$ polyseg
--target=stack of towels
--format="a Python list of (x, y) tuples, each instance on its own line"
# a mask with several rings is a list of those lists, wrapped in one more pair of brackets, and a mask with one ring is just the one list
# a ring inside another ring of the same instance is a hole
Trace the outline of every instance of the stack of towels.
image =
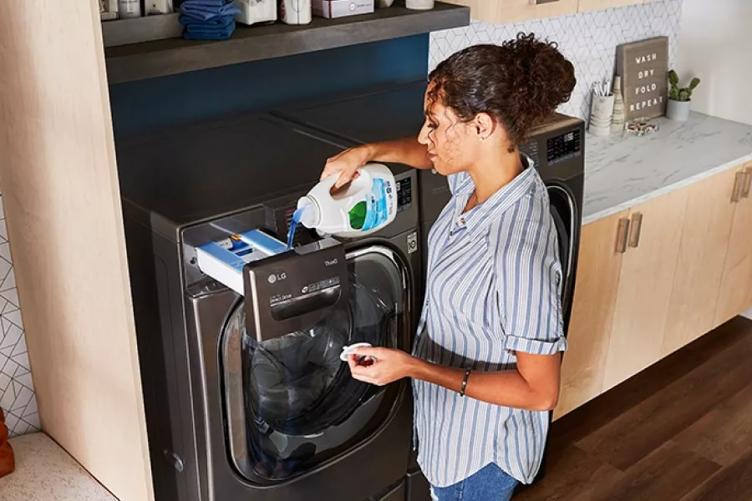
[(181, 5), (180, 23), (185, 27), (183, 35), (184, 39), (201, 40), (222, 40), (230, 38), (235, 29), (235, 16), (239, 13), (239, 9), (233, 4), (232, 0), (184, 0)]

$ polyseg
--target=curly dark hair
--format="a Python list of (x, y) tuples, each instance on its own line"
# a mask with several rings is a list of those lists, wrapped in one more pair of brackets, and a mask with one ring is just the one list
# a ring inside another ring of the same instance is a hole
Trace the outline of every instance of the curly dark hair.
[(533, 33), (527, 34), (520, 32), (515, 39), (506, 41), (499, 45), (476, 45), (457, 52), (439, 64), (429, 75), (430, 89), (428, 96), (429, 103), (440, 99), (445, 106), (451, 107), (461, 120), (470, 121), (479, 113), (485, 112), (499, 121), (504, 126), (511, 141), (510, 152), (523, 141), (531, 127), (554, 111), (558, 105), (568, 100), (576, 82), (573, 65), (558, 50), (558, 45), (554, 42), (537, 40)]

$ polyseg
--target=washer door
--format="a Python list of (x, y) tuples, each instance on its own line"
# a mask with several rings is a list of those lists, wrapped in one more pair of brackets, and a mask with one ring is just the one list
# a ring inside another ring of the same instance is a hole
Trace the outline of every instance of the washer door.
[(579, 217), (574, 196), (569, 188), (561, 184), (551, 183), (547, 185), (550, 202), (550, 211), (556, 227), (558, 240), (559, 252), (563, 275), (562, 298), (562, 307), (565, 327), (567, 326), (571, 312), (579, 237)]
[(357, 342), (368, 342), (373, 345), (409, 349), (409, 298), (406, 269), (396, 254), (384, 246), (371, 246), (347, 254), (351, 284), (349, 301), (322, 320), (304, 329), (260, 342), (246, 334), (243, 301), (239, 302), (230, 314), (222, 335), (220, 356), (223, 369), (224, 405), (229, 446), (233, 462), (239, 473), (255, 483), (267, 484), (279, 482), (304, 473), (347, 451), (372, 435), (387, 422), (401, 393), (402, 382), (380, 388), (352, 379), (348, 366), (338, 358), (343, 346)]

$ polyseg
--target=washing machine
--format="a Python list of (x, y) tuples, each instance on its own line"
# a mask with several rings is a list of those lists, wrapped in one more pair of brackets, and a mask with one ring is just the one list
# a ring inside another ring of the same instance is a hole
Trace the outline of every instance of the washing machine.
[[(584, 122), (578, 118), (555, 113), (534, 126), (520, 149), (531, 158), (548, 189), (552, 216), (557, 229), (560, 256), (564, 278), (562, 290), (562, 312), (566, 331), (570, 319), (576, 274), (582, 215), (584, 176)], [(276, 115), (299, 124), (358, 143), (365, 143), (417, 135), (423, 122), (423, 97), (427, 82), (421, 80), (377, 87), (361, 92), (329, 97), (313, 102), (308, 101), (289, 104), (274, 111)], [(422, 250), (426, 251), (427, 236), (432, 224), (451, 197), (445, 177), (428, 168), (419, 172)], [(429, 501), (428, 485), (419, 469), (414, 452), (411, 456), (408, 477), (408, 500), (413, 501)], [(427, 255), (424, 251), (423, 266), (425, 267)]]
[(413, 169), (390, 164), (397, 183), (398, 212), (392, 225), (365, 238), (340, 241), (325, 239), (307, 230), (297, 232), (294, 248), (251, 263), (238, 291), (202, 272), (195, 249), (251, 230), (283, 241), (298, 197), (315, 184), (326, 159), (353, 143), (263, 114), (243, 114), (176, 128), (117, 138), (117, 153), (153, 481), (157, 500), (215, 501), (404, 500), (411, 427), (411, 400), (406, 379), (380, 388), (354, 380), (339, 355), (343, 346), (357, 341), (409, 350), (415, 326), (417, 289), (420, 273), (417, 175)]

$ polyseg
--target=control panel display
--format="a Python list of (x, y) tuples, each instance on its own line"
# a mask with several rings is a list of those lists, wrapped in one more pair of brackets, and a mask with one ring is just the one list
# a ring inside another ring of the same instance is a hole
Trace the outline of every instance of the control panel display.
[(411, 178), (408, 177), (400, 180), (396, 180), (397, 202), (397, 207), (398, 211), (402, 210), (406, 208), (411, 204), (412, 200), (412, 191)]
[(580, 130), (573, 130), (563, 134), (551, 137), (547, 141), (547, 159), (549, 164), (553, 164), (567, 159), (580, 153), (581, 151), (581, 143)]

